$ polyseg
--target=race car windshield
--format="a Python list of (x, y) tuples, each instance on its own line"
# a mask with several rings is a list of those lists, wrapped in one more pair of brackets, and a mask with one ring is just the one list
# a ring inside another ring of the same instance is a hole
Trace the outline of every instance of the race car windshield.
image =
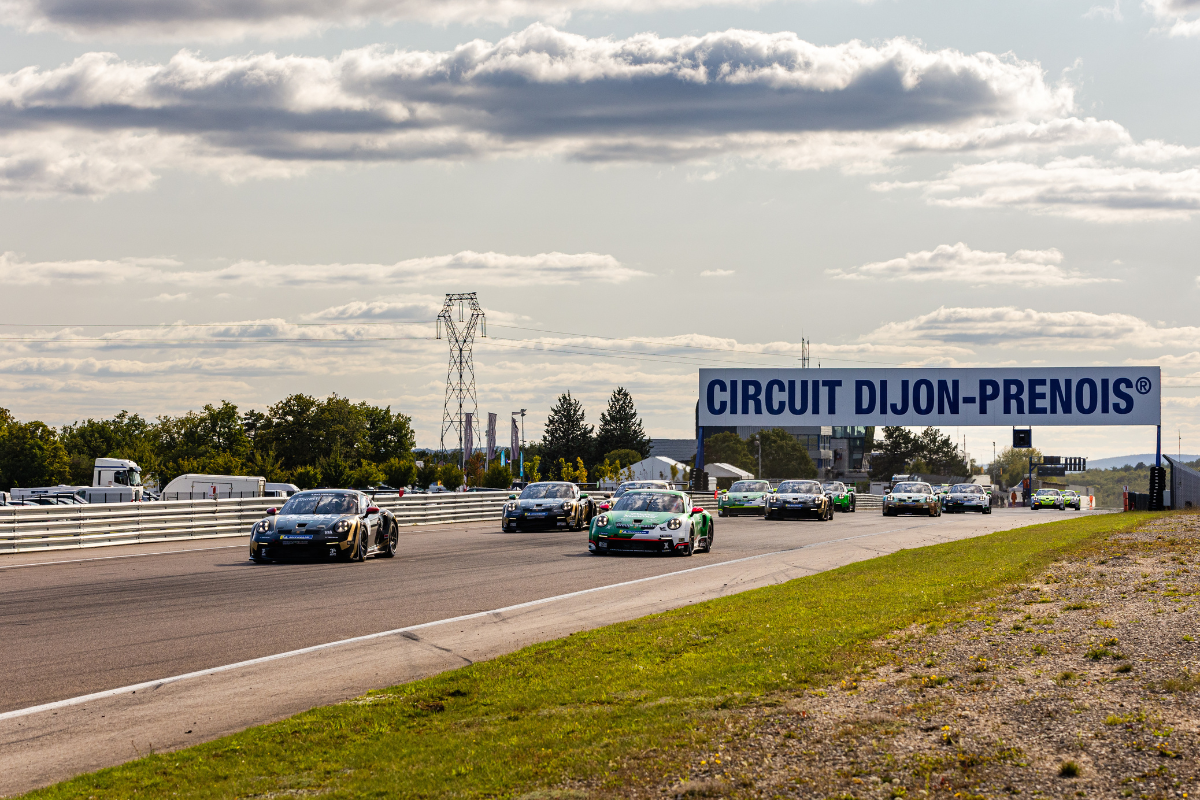
[(729, 491), (737, 493), (762, 492), (769, 492), (769, 483), (765, 481), (738, 481), (732, 485)]
[(1036, 494), (1042, 496), (1054, 496), (1059, 494), (1058, 490), (1048, 489), (1042, 489), (1038, 490)]
[(684, 513), (685, 507), (683, 499), (674, 495), (650, 492), (632, 492), (626, 494), (619, 499), (613, 509), (615, 511), (651, 512)]
[(280, 510), (279, 515), (326, 515), (356, 513), (358, 505), (357, 496), (350, 494), (298, 494), (289, 499)]
[(905, 493), (928, 494), (932, 493), (932, 489), (928, 484), (922, 483), (899, 483), (894, 487), (893, 492), (900, 493)]
[(960, 484), (952, 486), (951, 493), (962, 494), (982, 494), (983, 490), (980, 486), (973, 484)]
[(573, 494), (571, 486), (563, 484), (533, 484), (524, 489), (520, 496), (521, 500), (530, 499), (563, 499), (572, 498)]
[(815, 482), (809, 481), (786, 481), (781, 483), (777, 491), (780, 493), (813, 494), (822, 494), (821, 485)]
[(824, 488), (832, 492), (839, 493), (845, 492), (845, 486), (840, 482), (830, 482), (823, 484)]

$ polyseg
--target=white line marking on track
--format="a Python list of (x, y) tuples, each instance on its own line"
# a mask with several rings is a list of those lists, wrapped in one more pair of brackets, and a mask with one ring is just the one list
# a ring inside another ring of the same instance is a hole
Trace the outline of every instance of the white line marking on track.
[(0, 713), (0, 721), (36, 714), (147, 689), (156, 689), (169, 684), (329, 649), (368, 641), (447, 624), (479, 619), (495, 614), (502, 614), (611, 589), (655, 581), (723, 566), (800, 551), (829, 544), (879, 536), (884, 534), (928, 526), (933, 523), (925, 524), (821, 541), (793, 548), (749, 556), (573, 592), (539, 599), (505, 607), (359, 636), (169, 677), (102, 691), (7, 712)]
[(165, 551), (107, 556), (45, 562), (36, 562), (6, 565), (0, 565), (0, 569), (12, 569), (26, 567), (42, 566), (89, 562), (103, 560), (123, 559), (159, 555), (167, 555), (179, 553), (186, 553), (207, 551), (221, 549), (229, 549), (247, 547), (244, 544), (202, 548), (197, 548), (169, 551)]

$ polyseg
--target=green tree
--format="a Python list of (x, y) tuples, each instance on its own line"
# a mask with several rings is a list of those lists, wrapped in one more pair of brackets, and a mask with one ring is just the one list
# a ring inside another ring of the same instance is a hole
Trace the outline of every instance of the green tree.
[(484, 475), (483, 486), (487, 488), (500, 489), (506, 489), (510, 487), (513, 480), (513, 476), (511, 471), (507, 465), (501, 466), (497, 460), (488, 470)]
[(818, 470), (808, 453), (806, 446), (797, 441), (795, 437), (783, 430), (777, 428), (761, 431), (753, 435), (748, 443), (748, 448), (757, 462), (757, 450), (760, 439), (762, 444), (762, 473), (756, 477), (771, 479), (794, 479), (799, 478), (816, 479)]
[(129, 458), (136, 461), (143, 469), (144, 475), (148, 475), (150, 465), (129, 454), (137, 449), (147, 461), (150, 452), (144, 449), (151, 432), (151, 424), (138, 415), (123, 410), (112, 419), (88, 420), (64, 426), (59, 437), (68, 453), (70, 464), (69, 483), (77, 485), (91, 485), (95, 459), (103, 457)]
[(606, 453), (616, 450), (633, 450), (639, 454), (639, 458), (626, 463), (633, 463), (647, 457), (650, 452), (650, 438), (646, 435), (642, 421), (639, 417), (632, 397), (629, 392), (622, 387), (618, 387), (611, 395), (607, 409), (601, 413), (596, 435), (596, 452)]
[(561, 459), (567, 462), (571, 462), (580, 457), (590, 459), (593, 448), (592, 426), (586, 424), (585, 413), (581, 403), (566, 392), (558, 398), (547, 419), (540, 444), (541, 453), (546, 463), (554, 463)]
[(351, 480), (351, 466), (338, 450), (318, 462), (318, 466), (321, 472), (325, 486), (332, 488), (345, 488)]
[(349, 482), (352, 488), (363, 489), (383, 483), (385, 479), (384, 473), (376, 463), (363, 459), (357, 468), (351, 471)]
[(919, 455), (928, 465), (931, 474), (954, 476), (966, 476), (970, 474), (970, 468), (952, 439), (938, 428), (926, 427), (919, 436)]
[(322, 482), (322, 474), (318, 467), (311, 465), (307, 465), (296, 468), (292, 474), (292, 482), (302, 490), (314, 489), (320, 486)]
[(752, 456), (746, 442), (733, 432), (723, 432), (707, 437), (704, 441), (704, 460), (706, 464), (725, 463), (752, 472), (757, 472), (757, 452)]
[(287, 482), (288, 474), (281, 460), (277, 457), (273, 448), (268, 448), (254, 451), (246, 466), (247, 471), (255, 475), (262, 476), (267, 482)]
[(403, 488), (414, 484), (417, 480), (417, 469), (413, 460), (393, 457), (382, 464), (381, 467), (388, 485), (394, 488)]
[(1004, 487), (1010, 487), (1017, 486), (1024, 478), (1028, 477), (1030, 457), (1040, 458), (1042, 454), (1037, 448), (1028, 448), (1016, 449), (1007, 446), (1000, 452), (990, 470), (994, 483)]
[(415, 444), (415, 435), (411, 426), (411, 417), (398, 413), (392, 413), (390, 406), (382, 408), (363, 403), (359, 405), (365, 422), (367, 444), (369, 449), (368, 457), (377, 462), (384, 462), (393, 458), (408, 458)]
[(23, 487), (51, 486), (65, 483), (70, 475), (70, 461), (66, 450), (54, 429), (40, 421), (22, 423), (11, 421), (11, 415), (4, 411), (6, 418), (0, 430), (0, 488), (7, 491), (16, 486)]
[(529, 484), (530, 483), (536, 483), (541, 481), (542, 477), (540, 473), (539, 468), (542, 458), (539, 454), (538, 456), (534, 456), (530, 462), (530, 467), (527, 474)]
[(871, 478), (878, 481), (889, 481), (892, 475), (906, 473), (913, 461), (920, 456), (918, 437), (903, 426), (887, 426), (883, 428), (884, 439), (879, 447), (879, 453), (872, 458), (871, 467)]
[(430, 459), (426, 459), (423, 466), (418, 469), (417, 484), (420, 489), (427, 489), (439, 481), (439, 469), (441, 468)]
[(445, 464), (438, 470), (438, 476), (443, 486), (451, 491), (455, 491), (464, 484), (464, 474), (455, 464)]

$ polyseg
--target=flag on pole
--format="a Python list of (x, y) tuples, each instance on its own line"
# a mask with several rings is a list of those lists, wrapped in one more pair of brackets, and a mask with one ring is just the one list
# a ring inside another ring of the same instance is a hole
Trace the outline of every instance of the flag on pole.
[(463, 436), (463, 458), (464, 462), (469, 459), (474, 450), (473, 433), (473, 413), (469, 412), (465, 414), (465, 420)]
[(489, 412), (488, 416), (487, 435), (487, 462), (489, 463), (495, 458), (496, 442), (497, 414)]
[(514, 416), (511, 421), (511, 454), (510, 458), (514, 461), (518, 459), (518, 455), (520, 450), (520, 439), (518, 422)]

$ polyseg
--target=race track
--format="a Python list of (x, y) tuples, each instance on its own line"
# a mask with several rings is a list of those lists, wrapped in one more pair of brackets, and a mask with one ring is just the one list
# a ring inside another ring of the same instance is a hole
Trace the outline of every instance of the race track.
[[(532, 641), (778, 581), (882, 553), (1077, 515), (1073, 512), (999, 510), (991, 515), (883, 518), (878, 511), (836, 515), (833, 521), (767, 521), (757, 518), (718, 519), (714, 552), (688, 558), (636, 555), (596, 557), (587, 554), (585, 533), (555, 532), (501, 533), (495, 523), (405, 529), (400, 554), (395, 560), (373, 559), (364, 564), (316, 563), (250, 564), (244, 540), (193, 542), (175, 552), (155, 553), (151, 546), (11, 556), (0, 559), (0, 632), (6, 641), (0, 657), (7, 683), (0, 704), (0, 760), (18, 782), (0, 781), (0, 792), (26, 788), (102, 763), (117, 763), (135, 754), (110, 755), (98, 745), (89, 757), (81, 727), (66, 728), (66, 712), (48, 727), (38, 747), (8, 748), (36, 734), (38, 713), (23, 715), (21, 709), (359, 636), (418, 625), (685, 570), (688, 574), (576, 596), (556, 619), (553, 602), (541, 610), (537, 628), (521, 632), (474, 630), (470, 658), (489, 657)], [(449, 645), (436, 647), (438, 660), (395, 672), (396, 655), (389, 655), (375, 671), (352, 680), (304, 687), (304, 657), (273, 662), (273, 674), (300, 676), (292, 699), (285, 690), (261, 701), (261, 707), (241, 705), (241, 716), (214, 721), (209, 729), (157, 735), (153, 746), (174, 747), (385, 685), (470, 661)], [(50, 747), (56, 729), (62, 746), (53, 765), (39, 764), (39, 747)], [(373, 656), (366, 650), (349, 663), (370, 664)], [(110, 728), (120, 716), (110, 708), (106, 723)], [(207, 701), (190, 698), (190, 711)]]

